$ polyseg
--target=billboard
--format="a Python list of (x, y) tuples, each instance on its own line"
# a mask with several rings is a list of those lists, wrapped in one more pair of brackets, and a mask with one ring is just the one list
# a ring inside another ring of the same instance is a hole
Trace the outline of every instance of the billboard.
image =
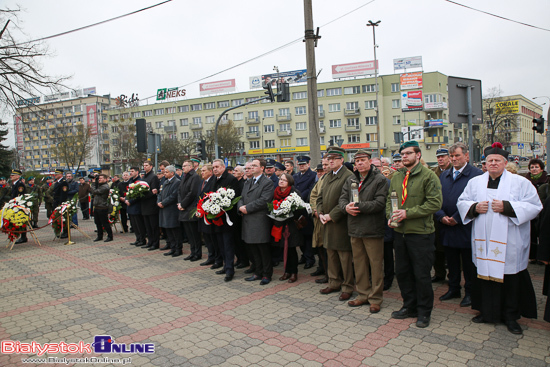
[(423, 88), (423, 79), (422, 72), (416, 72), (412, 73), (405, 73), (400, 75), (400, 86), (401, 90), (415, 89), (419, 89)]
[(26, 99), (19, 100), (17, 101), (17, 105), (20, 106), (25, 106), (39, 104), (40, 102), (40, 97), (35, 97)]
[(519, 113), (519, 100), (511, 100), (509, 101), (504, 101), (496, 102), (495, 105), (494, 110), (494, 114), (514, 114)]
[(271, 82), (272, 86), (276, 88), (277, 81), (284, 82), (291, 84), (299, 83), (303, 83), (307, 82), (307, 69), (300, 69), (302, 70), (297, 70), (275, 73), (258, 76), (253, 76), (249, 78), (250, 84), (250, 88), (253, 89), (262, 88), (267, 82)]
[(332, 78), (335, 79), (350, 77), (375, 74), (375, 72), (378, 68), (378, 59), (375, 63), (374, 59), (373, 61), (368, 61), (345, 64), (332, 65)]
[(91, 104), (86, 106), (86, 122), (90, 128), (91, 135), (97, 135), (98, 133), (98, 123), (97, 108), (96, 104)]
[(157, 94), (156, 101), (169, 99), (172, 98), (183, 97), (187, 94), (185, 89), (178, 90), (180, 88), (177, 87), (173, 88), (162, 88), (157, 90)]
[(422, 91), (409, 91), (405, 92), (401, 92), (401, 96), (402, 112), (417, 111), (422, 111), (423, 107)]
[(394, 59), (393, 58), (394, 70), (406, 69), (411, 68), (422, 68), (422, 56), (417, 56), (415, 57), (402, 58)]
[(220, 93), (225, 93), (234, 92), (236, 84), (234, 79), (227, 80), (205, 83), (200, 83), (200, 95), (206, 95)]
[(90, 94), (96, 94), (96, 87), (90, 87), (88, 88), (84, 88), (82, 93), (85, 97), (86, 96)]

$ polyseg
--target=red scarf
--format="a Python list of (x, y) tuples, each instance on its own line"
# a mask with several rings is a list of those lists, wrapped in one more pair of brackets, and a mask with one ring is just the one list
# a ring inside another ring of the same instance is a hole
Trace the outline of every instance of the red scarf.
[[(290, 195), (291, 187), (292, 186), (288, 186), (284, 191), (278, 185), (274, 191), (274, 200), (282, 200), (288, 196)], [(282, 236), (282, 231), (284, 226), (277, 226), (273, 225), (272, 227), (271, 234), (274, 238), (275, 242), (279, 242), (281, 240)]]

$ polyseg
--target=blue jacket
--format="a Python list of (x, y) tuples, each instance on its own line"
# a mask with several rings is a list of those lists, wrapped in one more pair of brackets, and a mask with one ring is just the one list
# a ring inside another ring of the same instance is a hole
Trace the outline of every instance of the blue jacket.
[[(444, 246), (456, 248), (469, 248), (471, 245), (471, 234), (472, 222), (466, 225), (463, 225), (456, 205), (459, 197), (464, 190), (469, 180), (477, 176), (483, 174), (481, 170), (472, 166), (468, 163), (456, 180), (453, 180), (453, 168), (448, 169), (441, 173), (440, 180), (442, 186), (443, 200), (442, 208), (434, 214), (434, 218), (439, 222), (441, 239)], [(454, 226), (449, 226), (442, 223), (441, 219), (445, 216), (453, 217), (458, 224)]]
[[(132, 215), (141, 215), (141, 206), (140, 201), (136, 199), (131, 199), (133, 200), (129, 200), (130, 205), (127, 208), (127, 214)], [(138, 175), (138, 177), (136, 178), (130, 178), (127, 185), (137, 182), (141, 180)]]
[(305, 202), (309, 202), (309, 198), (311, 191), (315, 185), (317, 174), (310, 169), (309, 169), (303, 174), (299, 172), (293, 175), (295, 182), (295, 189), (301, 193), (301, 197)]

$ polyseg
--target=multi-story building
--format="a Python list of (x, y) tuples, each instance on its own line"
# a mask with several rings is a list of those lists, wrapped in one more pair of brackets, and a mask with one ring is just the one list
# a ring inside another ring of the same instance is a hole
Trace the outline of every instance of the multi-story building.
[(51, 171), (57, 168), (66, 168), (67, 164), (63, 161), (62, 157), (57, 157), (51, 149), (66, 139), (74, 139), (80, 126), (90, 126), (92, 133), (89, 158), (79, 163), (82, 170), (110, 163), (109, 148), (109, 136), (105, 132), (107, 128), (107, 120), (103, 117), (105, 109), (115, 102), (108, 96), (96, 96), (95, 90), (85, 90), (86, 96), (81, 92), (61, 93), (50, 96), (32, 98), (18, 102), (22, 107), (18, 108), (14, 117), (16, 132), (16, 145), (20, 155), (20, 161), (25, 170)]

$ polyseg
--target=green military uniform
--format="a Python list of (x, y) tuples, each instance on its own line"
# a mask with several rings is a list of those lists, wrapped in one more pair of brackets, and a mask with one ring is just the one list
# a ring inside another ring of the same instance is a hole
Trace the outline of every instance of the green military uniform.
[[(37, 224), (39, 215), (39, 210), (42, 200), (42, 195), (43, 195), (41, 186), (35, 183), (34, 185), (27, 184), (27, 193), (35, 195), (33, 200), (33, 204), (31, 216), (31, 220), (34, 228), (37, 228)], [(30, 181), (35, 179), (31, 177), (26, 181)]]
[(47, 217), (50, 218), (52, 213), (55, 208), (53, 206), (53, 184), (50, 185), (47, 181), (42, 187), (42, 191), (44, 196), (45, 207), (47, 212)]

